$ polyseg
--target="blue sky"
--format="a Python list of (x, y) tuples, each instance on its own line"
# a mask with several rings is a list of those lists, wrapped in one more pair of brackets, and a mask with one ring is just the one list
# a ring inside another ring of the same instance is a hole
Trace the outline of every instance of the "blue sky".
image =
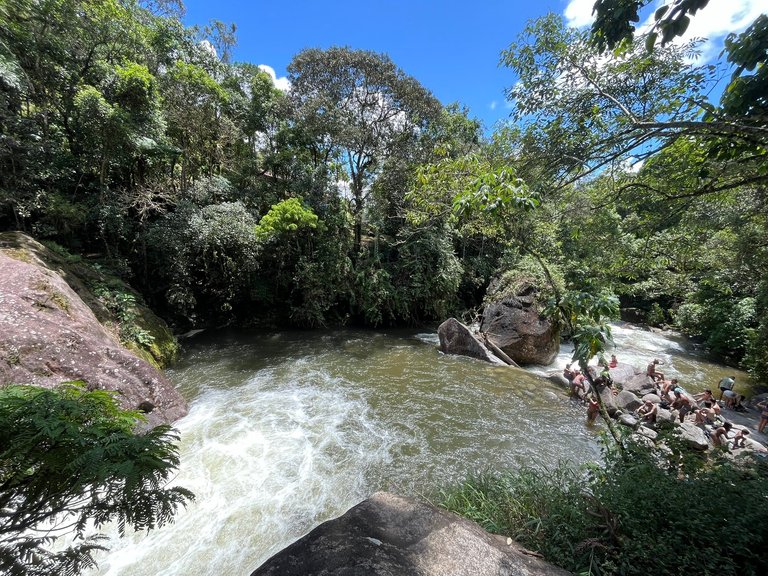
[[(187, 0), (185, 23), (202, 25), (213, 19), (236, 24), (238, 43), (234, 53), (235, 60), (267, 65), (273, 69), (278, 80), (285, 76), (287, 66), (295, 54), (304, 48), (342, 46), (387, 53), (400, 68), (418, 80), (445, 104), (457, 101), (470, 108), (470, 115), (481, 120), (487, 129), (508, 115), (503, 92), (516, 81), (510, 70), (498, 66), (499, 55), (520, 33), (528, 20), (553, 12), (564, 14), (567, 20), (577, 26), (589, 25), (593, 0), (480, 0), (476, 1), (396, 0), (329, 0), (325, 2), (303, 0), (273, 1), (220, 0), (214, 2)], [(710, 0), (709, 5), (694, 18), (688, 35), (712, 37), (714, 42), (705, 53), (710, 59), (716, 57), (723, 38), (727, 33), (740, 31), (762, 11), (766, 11), (766, 0)]]

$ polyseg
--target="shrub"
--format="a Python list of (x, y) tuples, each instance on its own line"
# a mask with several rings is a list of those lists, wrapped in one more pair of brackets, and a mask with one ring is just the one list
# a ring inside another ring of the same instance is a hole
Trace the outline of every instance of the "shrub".
[(768, 509), (764, 505), (768, 489), (768, 464), (762, 459), (741, 459), (733, 462), (718, 454), (708, 460), (673, 446), (673, 450), (665, 456), (657, 451), (625, 441), (624, 451), (605, 449), (603, 465), (578, 470), (563, 464), (554, 470), (529, 469), (471, 478), (461, 485), (441, 492), (438, 500), (442, 506), (477, 521), (489, 531), (514, 537), (524, 546), (540, 552), (548, 560), (574, 572), (599, 576), (696, 573), (723, 576), (768, 574), (768, 559), (762, 550), (768, 538)]
[[(87, 391), (82, 382), (65, 383), (53, 390), (27, 386), (10, 386), (0, 389), (0, 551), (0, 573), (16, 576), (33, 576), (55, 574), (75, 574), (87, 567), (96, 566), (91, 554), (102, 547), (99, 536), (85, 536), (90, 522), (97, 528), (115, 519), (122, 533), (127, 525), (146, 531), (171, 521), (178, 507), (193, 498), (192, 492), (179, 487), (164, 487), (178, 464), (177, 437), (168, 426), (160, 426), (140, 435), (133, 429), (144, 417), (138, 412), (121, 410), (113, 393), (101, 390)], [(54, 551), (49, 548), (57, 537), (74, 531), (75, 542), (65, 550)]]

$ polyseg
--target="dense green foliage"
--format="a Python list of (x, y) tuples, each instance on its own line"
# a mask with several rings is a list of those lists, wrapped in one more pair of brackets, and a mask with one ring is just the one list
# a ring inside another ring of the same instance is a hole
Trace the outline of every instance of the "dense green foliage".
[(539, 552), (548, 560), (578, 574), (640, 576), (649, 574), (760, 575), (768, 570), (763, 544), (768, 536), (768, 512), (762, 504), (768, 491), (766, 463), (761, 459), (732, 462), (720, 456), (709, 462), (677, 450), (662, 454), (630, 442), (623, 453), (608, 449), (604, 454), (604, 465), (578, 470), (563, 464), (555, 470), (523, 469), (508, 473), (480, 475), (443, 491), (437, 499), (440, 505), (478, 522), (491, 532), (510, 536), (529, 549)]
[[(166, 425), (138, 434), (134, 428), (144, 420), (139, 412), (121, 410), (114, 395), (104, 391), (87, 391), (83, 383), (65, 383), (55, 390), (27, 386), (8, 386), (0, 389), (0, 546), (0, 571), (9, 575), (71, 574), (94, 565), (92, 553), (101, 548), (99, 534), (92, 534), (91, 523), (96, 529), (115, 520), (122, 532), (129, 526), (139, 530), (149, 530), (169, 522), (180, 505), (185, 505), (194, 495), (182, 488), (165, 486), (178, 464), (176, 436)], [(60, 537), (74, 532), (75, 540), (68, 548), (56, 552), (49, 547)]]
[[(490, 284), (512, 286), (511, 278), (535, 278), (568, 324), (577, 298), (619, 296), (622, 309), (652, 324), (675, 324), (724, 360), (749, 368), (757, 379), (766, 379), (768, 231), (765, 76), (766, 18), (759, 18), (742, 34), (729, 37), (722, 61), (712, 67), (690, 64), (698, 46), (669, 42), (705, 2), (683, 1), (657, 14), (657, 35), (633, 39), (632, 22), (645, 0), (601, 0), (593, 33), (568, 29), (555, 15), (533, 22), (500, 56), (520, 80), (508, 91), (513, 115), (485, 141), (478, 125), (457, 105), (444, 106), (384, 54), (338, 47), (300, 51), (289, 66), (290, 91), (277, 90), (268, 74), (250, 63), (230, 62), (234, 30), (217, 21), (204, 28), (184, 28), (165, 1), (154, 12), (135, 0), (8, 0), (0, 10), (0, 228), (24, 230), (77, 252), (97, 253), (141, 292), (146, 301), (177, 328), (230, 324), (320, 326), (344, 324), (384, 325), (429, 323), (483, 305)], [(728, 72), (732, 82), (718, 104), (707, 99), (716, 80)], [(140, 332), (123, 335), (135, 341), (146, 340)]]

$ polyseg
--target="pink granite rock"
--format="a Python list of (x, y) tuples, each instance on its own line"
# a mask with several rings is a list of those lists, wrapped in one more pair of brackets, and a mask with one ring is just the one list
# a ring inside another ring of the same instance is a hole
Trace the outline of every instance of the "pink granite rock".
[(0, 385), (15, 383), (52, 387), (64, 381), (83, 380), (92, 388), (118, 391), (124, 408), (150, 410), (147, 423), (154, 425), (173, 422), (187, 413), (186, 401), (160, 371), (124, 348), (98, 321), (92, 311), (58, 273), (44, 267), (40, 261), (28, 252), (4, 250), (0, 252)]

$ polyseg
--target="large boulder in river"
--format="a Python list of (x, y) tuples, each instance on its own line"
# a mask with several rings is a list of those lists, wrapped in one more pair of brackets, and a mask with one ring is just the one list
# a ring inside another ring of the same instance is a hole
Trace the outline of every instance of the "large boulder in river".
[(653, 380), (645, 374), (637, 374), (628, 378), (622, 385), (622, 389), (632, 393), (641, 398), (648, 394), (654, 393), (656, 389)]
[(694, 424), (689, 422), (683, 422), (676, 429), (677, 433), (686, 444), (693, 449), (702, 451), (707, 449), (709, 446), (709, 440), (703, 430)]
[(632, 413), (638, 409), (642, 404), (640, 399), (632, 393), (626, 390), (621, 390), (615, 398), (615, 403), (618, 409), (624, 412)]
[(476, 524), (454, 514), (414, 500), (387, 493), (378, 493), (351, 509), (342, 516), (324, 523), (265, 562), (250, 576), (445, 576), (565, 576), (569, 573), (539, 559), (507, 538), (491, 535)]
[[(148, 425), (170, 423), (186, 414), (187, 408), (183, 398), (158, 369), (121, 346), (117, 338), (98, 321), (93, 311), (58, 272), (47, 268), (35, 251), (12, 245), (7, 234), (0, 239), (0, 331), (3, 335), (0, 345), (0, 385), (14, 383), (53, 387), (65, 381), (84, 380), (90, 389), (104, 389), (117, 391), (123, 407), (148, 412)], [(35, 249), (44, 250), (42, 246), (25, 237), (24, 243), (36, 244)]]
[(536, 297), (538, 292), (535, 286), (525, 282), (514, 294), (492, 303), (485, 308), (480, 330), (494, 344), (518, 364), (531, 364), (548, 365), (554, 360), (559, 351), (560, 337), (559, 330), (555, 324), (540, 314), (540, 307)]
[(487, 349), (478, 341), (467, 327), (454, 318), (449, 318), (438, 327), (438, 333), (440, 344), (440, 349), (444, 354), (462, 355), (494, 363), (494, 359), (489, 353)]

